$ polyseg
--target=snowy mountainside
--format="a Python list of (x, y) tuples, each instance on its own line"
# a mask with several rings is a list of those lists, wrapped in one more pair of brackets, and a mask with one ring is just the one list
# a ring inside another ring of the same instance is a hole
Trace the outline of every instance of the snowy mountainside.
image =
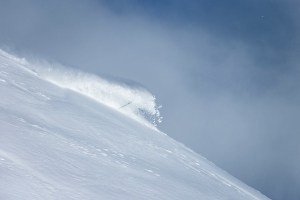
[(159, 110), (160, 106), (157, 105), (155, 96), (145, 89), (141, 87), (125, 85), (125, 83), (119, 83), (77, 70), (72, 69), (58, 64), (50, 64), (44, 61), (35, 60), (30, 63), (24, 58), (21, 59), (0, 50), (0, 54), (15, 61), (39, 77), (63, 88), (72, 90), (82, 94), (116, 110), (140, 122), (149, 127), (154, 128), (162, 121)]
[(70, 88), (55, 84), (29, 69), (30, 63), (1, 51), (0, 58), (0, 199), (7, 200), (40, 200), (72, 199), (85, 200), (112, 200), (116, 199), (141, 200), (156, 200), (197, 199), (263, 200), (268, 198), (234, 178), (205, 159), (156, 129), (142, 123), (106, 104), (101, 103), (96, 99)]

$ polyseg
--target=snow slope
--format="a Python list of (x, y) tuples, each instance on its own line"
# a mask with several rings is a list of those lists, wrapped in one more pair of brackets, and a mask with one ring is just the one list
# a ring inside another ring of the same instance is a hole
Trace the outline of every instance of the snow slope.
[(50, 64), (44, 61), (35, 61), (30, 63), (24, 58), (21, 59), (0, 50), (0, 54), (6, 57), (14, 60), (41, 78), (61, 87), (75, 91), (91, 98), (99, 102), (117, 110), (147, 126), (154, 128), (159, 123), (162, 121), (159, 110), (160, 106), (157, 106), (155, 96), (140, 86), (132, 86), (130, 87), (124, 83), (119, 83), (114, 81), (101, 78), (92, 74), (85, 73), (81, 71), (67, 68), (59, 64)]
[[(199, 199), (228, 199), (232, 200), (269, 199), (263, 195), (234, 178), (205, 159), (156, 129), (129, 117), (121, 111), (101, 103), (96, 99), (62, 85), (58, 86), (46, 80), (39, 74), (27, 69), (30, 63), (1, 51), (0, 52), (0, 200), (7, 200), (62, 200), (66, 199), (91, 200), (101, 200), (123, 199), (134, 200), (152, 199), (167, 200), (186, 199), (190, 200)], [(119, 90), (110, 92), (121, 92)]]

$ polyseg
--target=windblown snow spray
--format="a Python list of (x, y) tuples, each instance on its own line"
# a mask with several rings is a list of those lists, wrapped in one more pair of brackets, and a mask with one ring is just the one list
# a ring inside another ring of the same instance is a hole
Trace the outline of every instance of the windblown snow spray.
[(159, 111), (160, 106), (157, 105), (155, 96), (145, 89), (141, 87), (133, 87), (126, 84), (109, 80), (95, 75), (72, 69), (59, 65), (54, 65), (44, 62), (40, 62), (33, 65), (28, 65), (30, 69), (34, 71), (38, 76), (63, 88), (66, 88), (75, 91), (117, 110), (132, 118), (149, 126), (155, 127), (163, 121)]

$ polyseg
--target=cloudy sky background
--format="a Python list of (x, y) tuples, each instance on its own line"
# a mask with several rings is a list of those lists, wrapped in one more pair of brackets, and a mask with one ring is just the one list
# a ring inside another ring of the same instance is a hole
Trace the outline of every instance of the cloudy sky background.
[(300, 83), (300, 69), (298, 65), (300, 57), (300, 17), (299, 2), (291, 0), (229, 0), (225, 1), (203, 0), (184, 1), (180, 0), (89, 0), (83, 1), (59, 0), (49, 1), (27, 0), (2, 0), (0, 4), (0, 45), (3, 49), (28, 57), (46, 59), (103, 76), (120, 77), (138, 82), (155, 94), (162, 107), (163, 123), (160, 128), (169, 135), (204, 156), (235, 176), (273, 199), (300, 199)]

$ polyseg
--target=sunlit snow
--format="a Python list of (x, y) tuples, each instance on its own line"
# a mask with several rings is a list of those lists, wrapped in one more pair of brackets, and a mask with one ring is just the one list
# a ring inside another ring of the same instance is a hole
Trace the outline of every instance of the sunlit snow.
[[(134, 98), (136, 108), (130, 108), (133, 114), (138, 107), (154, 114), (156, 110), (155, 100), (151, 94), (140, 89), (136, 94), (133, 89), (125, 86), (119, 86), (91, 75), (79, 74), (67, 75), (67, 71), (56, 71), (45, 75), (40, 71), (32, 71), (29, 62), (1, 51), (0, 58), (0, 200), (55, 200), (59, 199), (90, 200), (126, 200), (155, 200), (180, 200), (184, 199), (193, 200), (203, 199), (208, 200), (224, 199), (233, 200), (263, 200), (268, 198), (234, 178), (204, 158), (177, 142), (158, 130), (138, 121), (119, 111), (128, 102), (128, 98)], [(107, 97), (108, 92), (112, 95)]]

